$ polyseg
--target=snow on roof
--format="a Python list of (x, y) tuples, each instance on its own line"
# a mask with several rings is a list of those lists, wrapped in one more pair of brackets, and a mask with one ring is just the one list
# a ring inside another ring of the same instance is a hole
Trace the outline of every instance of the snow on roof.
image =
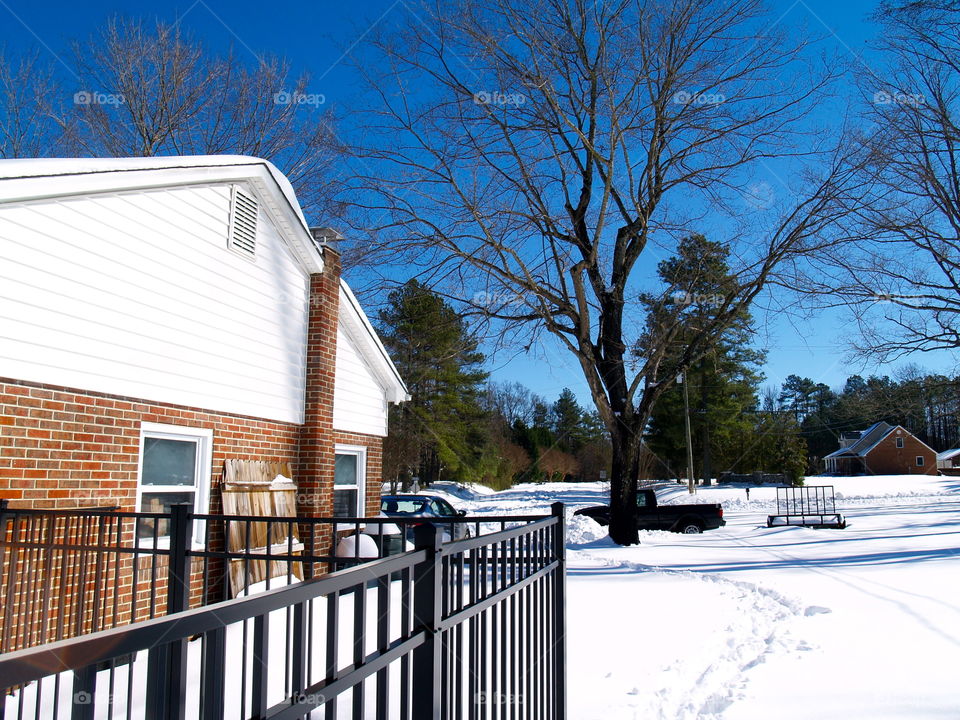
[(937, 460), (947, 460), (952, 458), (960, 454), (960, 448), (956, 448), (947, 450), (937, 454)]

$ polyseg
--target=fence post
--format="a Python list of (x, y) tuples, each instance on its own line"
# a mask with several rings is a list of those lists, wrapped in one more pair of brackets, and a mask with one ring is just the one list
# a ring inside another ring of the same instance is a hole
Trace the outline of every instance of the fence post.
[[(147, 720), (176, 720), (185, 716), (186, 667), (187, 663), (187, 638), (157, 646), (149, 650), (146, 708)], [(189, 608), (190, 545), (192, 533), (191, 503), (180, 503), (170, 505), (170, 544), (168, 562), (166, 615), (181, 612)]]
[(555, 636), (552, 640), (555, 651), (555, 659), (556, 665), (554, 669), (556, 720), (566, 720), (566, 664), (565, 641), (566, 617), (565, 590), (565, 506), (561, 501), (551, 504), (552, 515), (558, 520), (554, 528), (554, 551), (558, 566), (554, 574), (554, 629)]
[(441, 606), (440, 537), (436, 526), (427, 523), (414, 528), (415, 550), (427, 550), (427, 556), (424, 562), (415, 566), (413, 574), (413, 598), (414, 632), (425, 632), (425, 642), (413, 650), (412, 667), (412, 716), (418, 720), (440, 720), (442, 691), (441, 682), (441, 659), (442, 645), (438, 629), (441, 619)]

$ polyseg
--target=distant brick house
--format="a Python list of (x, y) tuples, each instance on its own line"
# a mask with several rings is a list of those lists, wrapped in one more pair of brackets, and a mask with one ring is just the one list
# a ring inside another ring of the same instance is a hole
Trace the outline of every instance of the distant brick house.
[(937, 453), (900, 425), (894, 426), (881, 421), (862, 431), (846, 432), (841, 435), (840, 448), (824, 458), (827, 473), (835, 475), (862, 475), (937, 474)]
[(275, 167), (258, 158), (217, 156), (126, 159), (0, 160), (0, 496), (16, 507), (59, 508), (118, 506), (121, 510), (158, 511), (175, 502), (191, 502), (198, 512), (219, 512), (217, 485), (225, 459), (251, 459), (290, 464), (297, 486), (300, 515), (377, 514), (379, 505), (382, 442), (387, 433), (387, 404), (407, 399), (405, 386), (349, 287), (341, 280), (339, 256), (322, 242), (325, 229), (309, 229), (288, 181)]

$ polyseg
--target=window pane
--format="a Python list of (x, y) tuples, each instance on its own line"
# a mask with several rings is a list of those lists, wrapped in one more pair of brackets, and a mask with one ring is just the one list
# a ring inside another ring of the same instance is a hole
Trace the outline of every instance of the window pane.
[(358, 456), (355, 454), (337, 454), (335, 457), (335, 476), (334, 481), (335, 485), (357, 485), (358, 477)]
[(334, 489), (334, 516), (339, 517), (357, 517), (357, 503), (358, 491), (355, 489)]
[(194, 486), (196, 479), (196, 465), (197, 445), (196, 441), (179, 440), (145, 437), (144, 445), (142, 485), (177, 485)]
[[(184, 492), (154, 493), (144, 492), (141, 496), (141, 506), (140, 511), (146, 513), (169, 513), (171, 504), (178, 503), (188, 503), (193, 505), (195, 492)], [(165, 518), (158, 521), (149, 518), (139, 520), (137, 529), (139, 538), (152, 538), (154, 534), (153, 525), (158, 522), (157, 537), (165, 537), (169, 535), (169, 522)]]

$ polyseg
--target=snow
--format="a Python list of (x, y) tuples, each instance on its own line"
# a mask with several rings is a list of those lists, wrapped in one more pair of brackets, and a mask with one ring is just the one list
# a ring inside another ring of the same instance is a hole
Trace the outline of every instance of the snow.
[(795, 718), (959, 718), (960, 707), (960, 478), (929, 476), (886, 476), (878, 477), (810, 477), (807, 485), (834, 485), (838, 509), (850, 523), (845, 530), (794, 527), (766, 528), (766, 517), (776, 506), (776, 488), (741, 484), (702, 487), (691, 497), (684, 486), (668, 484), (657, 487), (661, 503), (722, 502), (727, 526), (696, 536), (642, 531), (640, 546), (624, 548), (612, 544), (599, 524), (571, 513), (577, 508), (606, 502), (605, 487), (595, 484), (547, 484), (518, 486), (502, 493), (476, 493), (467, 488), (428, 488), (473, 514), (518, 514), (544, 511), (557, 499), (568, 503), (568, 665), (569, 717), (580, 720), (669, 719), (788, 720)]
[[(445, 496), (456, 507), (481, 516), (543, 514), (558, 500), (567, 504), (567, 645), (568, 717), (578, 720), (751, 720), (817, 718), (907, 719), (960, 717), (960, 503), (960, 479), (925, 476), (894, 476), (870, 478), (808, 478), (808, 484), (834, 485), (838, 509), (851, 523), (845, 530), (766, 526), (766, 516), (775, 505), (776, 488), (733, 485), (703, 487), (692, 497), (677, 483), (657, 486), (661, 503), (722, 502), (727, 526), (698, 535), (642, 531), (640, 546), (614, 546), (601, 525), (572, 513), (578, 508), (606, 502), (604, 485), (566, 483), (522, 485), (503, 492), (452, 483), (435, 484), (424, 491)], [(200, 643), (190, 643), (188, 707), (199, 703)], [(134, 710), (142, 709), (147, 655), (142, 652), (133, 667)], [(270, 653), (283, 657), (285, 613), (271, 613)], [(229, 658), (244, 658), (247, 640), (242, 624), (228, 628)], [(379, 607), (376, 590), (369, 589), (367, 643), (372, 652)], [(326, 625), (327, 600), (313, 604), (314, 632), (322, 634)], [(345, 668), (353, 659), (349, 632), (341, 635), (340, 664)], [(352, 601), (340, 608), (340, 628), (353, 628)], [(270, 677), (270, 698), (283, 698), (282, 676)], [(231, 693), (227, 717), (239, 716), (239, 693)], [(324, 667), (322, 636), (314, 644), (316, 667)], [(73, 685), (65, 680), (58, 691), (67, 705)], [(33, 685), (24, 702), (25, 717), (32, 714)], [(238, 684), (236, 662), (229, 670), (228, 684)], [(349, 701), (338, 707), (338, 717), (349, 717)], [(396, 614), (399, 593), (387, 599)], [(124, 671), (118, 677), (121, 696), (126, 683)], [(274, 578), (271, 589), (286, 584)]]

